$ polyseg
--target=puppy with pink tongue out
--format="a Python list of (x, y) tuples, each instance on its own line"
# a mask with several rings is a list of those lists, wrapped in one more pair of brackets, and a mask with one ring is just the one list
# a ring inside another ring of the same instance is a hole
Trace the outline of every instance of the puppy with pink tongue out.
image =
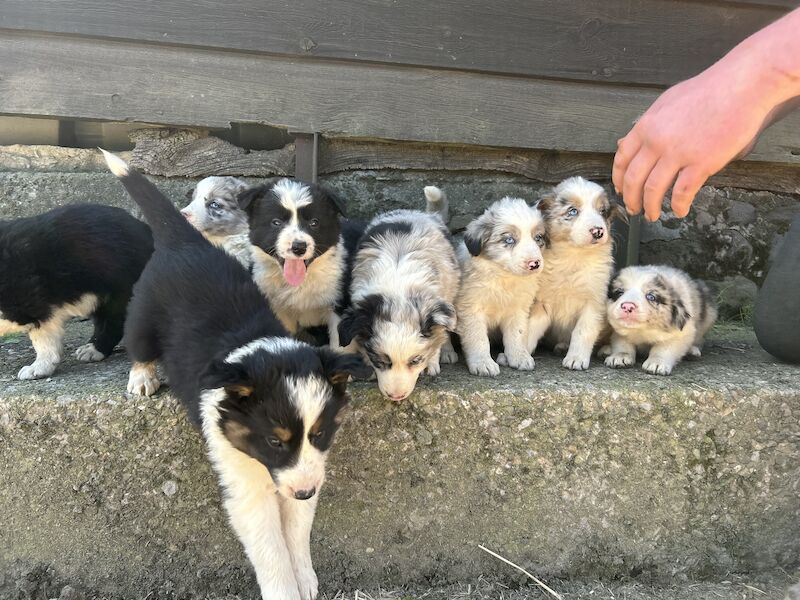
[(354, 247), (361, 232), (356, 226), (342, 219), (344, 213), (342, 200), (332, 191), (322, 186), (288, 179), (280, 179), (248, 190), (239, 195), (239, 205), (247, 213), (253, 254), (253, 278), (268, 300), (272, 309), (289, 332), (294, 335), (304, 328), (319, 326), (328, 326), (331, 348), (339, 348), (337, 307), (345, 307), (343, 278), (346, 271), (348, 248)]

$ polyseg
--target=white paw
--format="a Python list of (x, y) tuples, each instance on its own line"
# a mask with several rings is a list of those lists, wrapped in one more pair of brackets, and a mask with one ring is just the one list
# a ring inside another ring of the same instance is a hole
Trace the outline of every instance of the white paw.
[(98, 362), (103, 360), (106, 356), (96, 349), (93, 343), (88, 343), (82, 346), (81, 346), (75, 351), (75, 355), (78, 360), (84, 362)]
[(611, 344), (601, 346), (597, 351), (595, 355), (599, 358), (606, 358), (612, 354)]
[(673, 368), (673, 364), (661, 361), (656, 358), (649, 357), (642, 365), (643, 370), (651, 374), (658, 375), (670, 375)]
[(439, 361), (432, 361), (428, 363), (425, 371), (427, 375), (431, 376), (435, 376), (439, 374), (441, 370), (440, 366)]
[(442, 364), (456, 364), (458, 361), (458, 354), (453, 349), (447, 348), (442, 348), (439, 361)]
[(128, 393), (143, 396), (151, 396), (159, 389), (161, 384), (156, 374), (154, 369), (144, 368), (138, 368), (134, 367), (130, 373), (127, 388)]
[(518, 355), (505, 353), (504, 356), (507, 366), (524, 371), (529, 371), (535, 369), (535, 361), (532, 356), (522, 353)]
[(489, 376), (493, 377), (498, 375), (500, 372), (500, 366), (490, 358), (486, 359), (478, 360), (474, 362), (468, 362), (468, 368), (471, 374), (481, 376)]
[(301, 600), (314, 600), (318, 594), (318, 580), (314, 570), (311, 566), (307, 568), (294, 571)]
[(688, 352), (686, 356), (690, 359), (697, 359), (701, 358), (702, 354), (701, 350), (698, 346), (694, 345), (693, 345)]
[(590, 356), (582, 356), (570, 351), (562, 361), (562, 366), (572, 370), (585, 370), (589, 368), (590, 360)]
[(298, 587), (293, 580), (290, 584), (288, 581), (285, 585), (270, 582), (265, 585), (262, 585), (260, 591), (262, 600), (270, 600), (274, 599), (289, 600), (301, 600), (301, 596), (298, 591)]
[(55, 370), (57, 363), (41, 362), (36, 361), (32, 364), (24, 367), (18, 372), (18, 380), (32, 380), (50, 376)]
[(615, 354), (611, 354), (605, 358), (605, 366), (612, 368), (622, 368), (632, 366), (635, 362), (635, 358), (633, 355), (624, 353), (617, 353)]
[(554, 346), (553, 351), (554, 354), (560, 356), (565, 356), (567, 353), (569, 348), (569, 344), (565, 342), (560, 342)]

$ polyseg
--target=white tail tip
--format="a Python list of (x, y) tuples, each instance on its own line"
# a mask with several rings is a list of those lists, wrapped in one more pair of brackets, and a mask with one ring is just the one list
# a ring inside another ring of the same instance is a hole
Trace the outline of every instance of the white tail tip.
[(442, 199), (443, 193), (441, 189), (435, 186), (425, 186), (423, 191), (425, 196), (426, 200), (431, 203), (439, 203)]
[(129, 173), (129, 167), (121, 158), (99, 147), (111, 172), (118, 177), (126, 177)]

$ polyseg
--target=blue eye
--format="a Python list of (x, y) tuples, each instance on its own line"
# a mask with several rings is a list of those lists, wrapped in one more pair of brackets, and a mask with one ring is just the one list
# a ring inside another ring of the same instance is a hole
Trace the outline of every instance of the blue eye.
[(510, 246), (515, 244), (516, 242), (515, 238), (512, 236), (508, 236), (503, 239), (503, 240), (505, 244)]
[(579, 213), (578, 209), (574, 207), (572, 207), (567, 211), (567, 215), (571, 217), (574, 217), (578, 215)]
[(534, 237), (534, 241), (538, 244), (541, 245), (541, 244), (544, 240), (544, 236), (541, 234), (539, 234)]
[(222, 208), (222, 205), (216, 201), (213, 201), (208, 204), (208, 205), (211, 209), (216, 210), (218, 210)]
[(654, 293), (650, 292), (648, 292), (645, 296), (648, 301), (652, 302), (656, 302), (657, 299)]
[(270, 446), (277, 449), (283, 447), (283, 442), (279, 439), (278, 438), (273, 436), (269, 436), (268, 438), (267, 436), (267, 441)]

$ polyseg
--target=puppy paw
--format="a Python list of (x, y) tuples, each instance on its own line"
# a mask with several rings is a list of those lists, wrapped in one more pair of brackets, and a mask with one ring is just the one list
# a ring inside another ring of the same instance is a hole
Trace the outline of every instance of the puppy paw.
[(632, 355), (624, 353), (617, 353), (615, 354), (611, 354), (605, 358), (605, 366), (612, 368), (623, 368), (631, 366), (635, 363), (635, 357)]
[(519, 355), (505, 353), (504, 356), (508, 366), (519, 370), (528, 371), (535, 369), (535, 361), (532, 356), (521, 352)]
[(602, 346), (597, 350), (596, 355), (599, 358), (606, 358), (612, 354), (611, 345), (607, 343), (607, 345)]
[(561, 342), (556, 344), (553, 349), (553, 353), (558, 356), (565, 356), (568, 352), (569, 348), (569, 344), (565, 342)]
[(151, 396), (159, 389), (161, 384), (154, 367), (144, 366), (145, 367), (135, 365), (130, 372), (127, 388), (128, 393), (143, 396)]
[(479, 376), (487, 376), (492, 377), (497, 376), (500, 372), (500, 366), (490, 358), (489, 359), (479, 360), (468, 364), (468, 368), (471, 374)]
[(425, 370), (426, 374), (430, 376), (434, 376), (438, 375), (441, 371), (440, 361), (432, 361), (428, 363), (428, 364)]
[(31, 380), (43, 378), (50, 376), (54, 372), (57, 365), (55, 363), (45, 362), (39, 362), (37, 361), (32, 364), (24, 367), (18, 372), (18, 380)]
[(568, 353), (562, 362), (562, 366), (568, 369), (575, 370), (585, 370), (589, 368), (590, 360), (590, 356), (583, 356), (576, 353)]
[(505, 354), (506, 353), (499, 353), (497, 356), (497, 364), (501, 366), (509, 366), (508, 360)]
[(318, 593), (318, 579), (313, 568), (309, 567), (305, 569), (299, 569), (295, 571), (295, 575), (300, 597), (301, 600), (316, 600)]
[(685, 358), (690, 360), (697, 359), (701, 358), (702, 354), (700, 347), (695, 345), (691, 347), (687, 354)]
[(107, 356), (97, 350), (93, 343), (88, 343), (82, 346), (81, 346), (75, 351), (75, 355), (78, 360), (84, 362), (100, 362)]
[(458, 354), (453, 349), (449, 348), (442, 348), (439, 362), (442, 364), (456, 364), (458, 361)]
[(643, 370), (651, 374), (658, 375), (670, 375), (674, 365), (655, 358), (649, 357), (642, 365)]

